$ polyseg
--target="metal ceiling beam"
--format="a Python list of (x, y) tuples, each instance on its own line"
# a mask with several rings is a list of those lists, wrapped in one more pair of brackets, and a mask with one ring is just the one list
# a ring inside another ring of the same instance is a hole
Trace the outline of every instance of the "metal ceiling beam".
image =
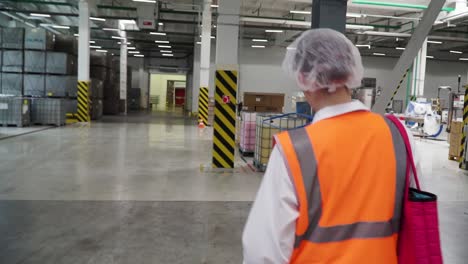
[(384, 113), (387, 105), (391, 97), (401, 78), (407, 70), (412, 64), (414, 59), (421, 48), (423, 43), (427, 37), (441, 9), (445, 3), (445, 0), (432, 0), (427, 10), (425, 11), (421, 21), (413, 33), (405, 50), (391, 72), (391, 81), (387, 85), (386, 89), (383, 89), (381, 96), (377, 100), (372, 110), (379, 113)]

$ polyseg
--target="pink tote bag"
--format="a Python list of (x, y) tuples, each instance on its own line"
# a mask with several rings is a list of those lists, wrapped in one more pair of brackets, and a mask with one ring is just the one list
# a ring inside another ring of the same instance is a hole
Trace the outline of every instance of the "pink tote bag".
[[(402, 217), (398, 243), (398, 264), (442, 264), (443, 262), (440, 241), (437, 202), (437, 196), (431, 193), (421, 191), (410, 143), (406, 130), (402, 123), (393, 115), (385, 116), (394, 123), (399, 130), (405, 143), (407, 152), (407, 160), (406, 178)], [(410, 188), (410, 178), (412, 174), (417, 188)]]

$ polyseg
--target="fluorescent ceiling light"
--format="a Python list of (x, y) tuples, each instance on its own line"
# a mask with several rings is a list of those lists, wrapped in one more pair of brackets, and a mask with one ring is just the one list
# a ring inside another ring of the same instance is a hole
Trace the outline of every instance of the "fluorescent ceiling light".
[(74, 34), (75, 37), (79, 37), (79, 34)]
[(165, 24), (161, 22), (158, 23), (159, 26), (163, 26)]
[(382, 53), (373, 53), (373, 55), (378, 56), (386, 56), (386, 54)]
[(201, 42), (197, 42), (195, 43), (201, 45), (203, 43)]
[(106, 53), (109, 51), (105, 50), (101, 50), (100, 49), (96, 50), (96, 52), (101, 52)]
[(346, 29), (357, 30), (371, 30), (375, 28), (372, 26), (360, 25), (346, 24)]
[[(124, 43), (126, 42), (123, 43), (125, 44), (130, 45), (132, 43), (128, 42)], [(122, 42), (117, 42), (117, 44), (120, 44), (118, 45), (122, 44)]]
[(166, 33), (160, 32), (150, 32), (151, 35), (159, 35), (166, 36)]
[(169, 54), (165, 53), (167, 54), (162, 54), (162, 56), (165, 56), (172, 57), (175, 55), (171, 54)]
[(137, 51), (130, 51), (127, 53), (132, 54), (138, 54), (141, 52)]
[(346, 17), (356, 18), (360, 18), (364, 16), (362, 14), (354, 13), (348, 13), (347, 12)]
[(448, 52), (452, 53), (457, 54), (461, 54), (464, 52), (451, 50)]
[(459, 60), (464, 61), (468, 61), (468, 58), (459, 58)]
[(134, 2), (138, 2), (151, 3), (155, 3), (158, 1), (154, 0), (133, 0)]
[(291, 10), (290, 13), (295, 14), (306, 14), (310, 15), (311, 13), (311, 11), (295, 10)]
[(443, 42), (439, 41), (434, 41), (428, 40), (427, 43), (434, 44), (443, 44)]
[(168, 41), (156, 40), (155, 43), (163, 43), (167, 44), (171, 42)]
[(98, 21), (105, 21), (107, 20), (103, 18), (93, 17), (88, 18), (91, 20)]
[(94, 44), (96, 42), (92, 40), (89, 41), (90, 44)]
[(102, 30), (107, 31), (119, 31), (119, 29), (111, 28), (102, 28)]
[(103, 48), (100, 46), (90, 46), (90, 48), (99, 49)]
[(48, 14), (34, 13), (30, 13), (30, 16), (39, 17), (50, 17), (52, 16)]
[(367, 47), (369, 50), (371, 47), (371, 45), (361, 44), (357, 44), (354, 46), (359, 47)]
[(264, 48), (267, 46), (259, 45), (253, 45), (250, 47), (255, 48)]
[(170, 48), (168, 49), (172, 48), (172, 46), (162, 45), (158, 45), (159, 48)]
[(216, 8), (220, 7), (218, 6), (220, 5), (212, 4), (211, 3), (211, 7)]
[(135, 50), (137, 48), (135, 47), (127, 47), (128, 50)]
[(172, 51), (170, 50), (160, 50), (161, 53), (172, 53)]
[(113, 36), (110, 38), (117, 39), (122, 39), (122, 40), (126, 38), (123, 37)]
[(144, 55), (140, 54), (135, 54), (134, 57), (144, 57)]
[(365, 31), (364, 34), (377, 36), (394, 37), (411, 37), (411, 34), (405, 33), (390, 32), (376, 31)]
[(52, 25), (53, 28), (60, 29), (70, 29), (70, 27), (68, 26), (54, 25)]
[(270, 33), (283, 33), (283, 30), (265, 30), (265, 32)]
[(401, 50), (405, 50), (405, 48), (403, 47), (397, 47), (394, 49)]
[(268, 40), (266, 39), (252, 39), (253, 42), (268, 42)]
[(434, 59), (434, 56), (426, 56), (426, 58)]

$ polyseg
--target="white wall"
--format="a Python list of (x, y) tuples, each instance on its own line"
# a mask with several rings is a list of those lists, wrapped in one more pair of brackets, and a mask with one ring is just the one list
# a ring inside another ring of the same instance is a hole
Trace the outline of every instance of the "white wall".
[[(242, 99), (243, 92), (257, 92), (286, 93), (285, 106), (285, 111), (291, 111), (291, 95), (298, 90), (294, 82), (287, 77), (283, 72), (281, 65), (285, 52), (285, 48), (279, 48), (255, 49), (248, 47), (242, 46), (239, 51), (239, 99)], [(442, 85), (452, 86), (453, 89), (457, 89), (458, 75), (462, 75), (462, 85), (467, 84), (468, 63), (441, 61), (436, 61), (428, 59), (427, 63), (424, 98), (433, 98), (437, 97), (437, 88)], [(363, 57), (364, 73), (364, 77), (372, 77), (377, 79), (377, 86), (383, 89), (390, 89), (393, 91), (397, 87), (387, 87), (390, 82), (390, 73), (397, 60), (396, 58), (376, 57), (369, 57)], [(199, 73), (199, 58), (200, 54), (195, 51), (194, 68), (194, 73), (192, 111), (196, 112), (198, 107)], [(210, 94), (214, 93), (214, 77), (215, 67), (213, 54), (212, 59), (210, 82)], [(395, 98), (396, 99), (404, 100), (406, 95), (406, 79)], [(446, 93), (442, 92), (441, 97), (446, 98)], [(215, 50), (214, 46), (211, 50)]]

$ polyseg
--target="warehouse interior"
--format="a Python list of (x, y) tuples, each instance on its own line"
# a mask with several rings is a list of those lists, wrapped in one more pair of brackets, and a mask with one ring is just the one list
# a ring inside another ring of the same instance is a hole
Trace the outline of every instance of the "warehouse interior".
[[(242, 231), (266, 168), (273, 145), (272, 136), (278, 132), (308, 125), (314, 114), (294, 81), (284, 74), (282, 63), (289, 46), (300, 34), (312, 26), (314, 14), (331, 23), (342, 23), (344, 34), (359, 48), (364, 68), (363, 85), (354, 91), (353, 97), (378, 113), (393, 113), (403, 120), (414, 135), (425, 188), (438, 195), (440, 232), (445, 263), (464, 264), (468, 258), (468, 159), (466, 143), (468, 74), (468, 2), (464, 0), (347, 0), (0, 0), (0, 263), (242, 263)], [(316, 6), (339, 3), (346, 11), (344, 17), (325, 11), (318, 13)], [(434, 8), (440, 2), (443, 8)]]

